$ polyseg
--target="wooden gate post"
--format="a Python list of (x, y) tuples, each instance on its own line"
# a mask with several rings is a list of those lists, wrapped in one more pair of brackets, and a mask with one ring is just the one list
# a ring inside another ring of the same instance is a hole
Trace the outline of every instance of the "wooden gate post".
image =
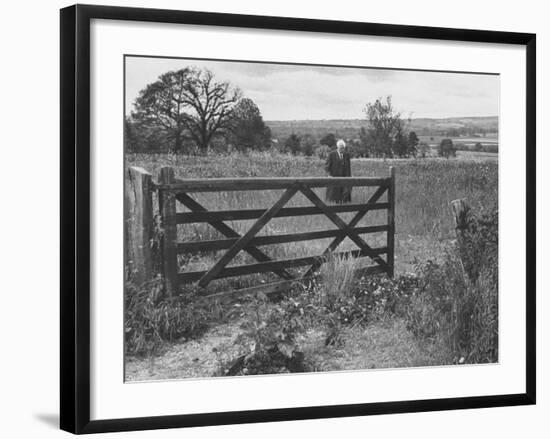
[(388, 189), (388, 200), (389, 206), (387, 212), (388, 231), (387, 232), (387, 255), (388, 275), (393, 278), (394, 274), (394, 261), (395, 231), (395, 169), (392, 165), (390, 168), (390, 185)]
[(130, 167), (127, 172), (126, 198), (126, 226), (125, 231), (127, 234), (126, 244), (128, 247), (127, 251), (128, 263), (132, 276), (132, 281), (139, 285), (152, 279), (153, 275), (152, 253), (151, 248), (154, 227), (153, 218), (152, 191), (152, 175), (142, 168), (138, 167)]
[[(177, 251), (177, 234), (176, 211), (176, 199), (174, 191), (159, 190), (159, 206), (161, 215), (163, 231), (162, 250), (163, 268), (166, 292), (169, 297), (173, 296), (177, 289), (177, 276), (178, 272)], [(170, 167), (164, 167), (160, 169), (159, 180), (159, 185), (175, 183), (175, 176), (174, 169)]]

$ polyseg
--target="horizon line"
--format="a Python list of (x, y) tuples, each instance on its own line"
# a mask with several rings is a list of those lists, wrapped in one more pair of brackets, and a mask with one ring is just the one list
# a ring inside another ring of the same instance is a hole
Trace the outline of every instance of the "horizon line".
[[(358, 120), (362, 121), (367, 119), (364, 118), (320, 118), (316, 119), (264, 119), (265, 122), (281, 122), (304, 121), (343, 121)], [(455, 116), (435, 117), (423, 116), (410, 118), (410, 120), (424, 119), (442, 120), (447, 119), (469, 119), (492, 118), (499, 118), (499, 115), (488, 115), (486, 116)], [(409, 120), (408, 118), (404, 120)]]

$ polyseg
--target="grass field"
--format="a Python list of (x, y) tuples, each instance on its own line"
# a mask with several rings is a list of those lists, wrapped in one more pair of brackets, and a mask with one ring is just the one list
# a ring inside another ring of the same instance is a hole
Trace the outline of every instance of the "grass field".
[[(391, 165), (396, 168), (396, 241), (399, 247), (396, 252), (398, 270), (406, 270), (409, 254), (414, 254), (418, 258), (433, 257), (443, 241), (453, 238), (454, 228), (449, 206), (450, 201), (465, 197), (473, 208), (478, 209), (497, 203), (498, 167), (492, 156), (484, 160), (482, 152), (471, 160), (452, 159), (416, 160), (377, 160), (361, 159), (352, 161), (352, 174), (356, 176), (387, 176)], [(178, 178), (240, 177), (324, 176), (323, 162), (315, 158), (263, 154), (201, 157), (157, 155), (128, 155), (127, 164), (141, 166), (156, 176), (161, 166), (174, 166)], [(282, 191), (234, 191), (216, 193), (196, 194), (196, 199), (210, 210), (245, 208), (269, 208), (280, 195)], [(260, 234), (288, 233), (336, 228), (323, 214), (309, 217), (279, 218), (272, 220)], [(276, 257), (315, 255), (324, 249), (330, 240), (319, 240), (265, 247)], [(179, 226), (179, 236), (181, 240), (215, 239), (220, 237), (215, 230), (204, 224)], [(370, 212), (359, 225), (376, 225), (385, 223), (385, 212)], [(366, 200), (373, 190), (368, 188), (353, 188), (352, 201), (358, 203)], [(307, 206), (311, 203), (298, 193), (288, 204), (295, 206)], [(230, 225), (238, 230), (245, 231), (252, 221), (238, 221)], [(374, 243), (383, 241), (385, 234), (367, 235)], [(353, 244), (348, 239), (341, 244), (343, 249), (353, 248)], [(348, 213), (340, 215), (347, 220), (354, 214)], [(323, 196), (323, 190), (317, 190), (318, 195)], [(204, 259), (194, 264), (205, 263)]]
[[(498, 167), (495, 154), (461, 154), (456, 159), (388, 160), (361, 159), (352, 161), (352, 175), (357, 176), (387, 176), (391, 165), (396, 168), (396, 270), (398, 274), (410, 272), (418, 261), (439, 260), (453, 240), (455, 232), (449, 204), (453, 199), (464, 198), (478, 212), (495, 205), (498, 199)], [(451, 360), (440, 358), (443, 354), (415, 341), (404, 343), (412, 337), (400, 321), (391, 321), (360, 331), (356, 329), (348, 333), (350, 352), (328, 351), (315, 344), (316, 333), (305, 343), (320, 370), (378, 367), (394, 367), (443, 364)], [(130, 154), (126, 156), (126, 166), (141, 166), (156, 176), (161, 166), (174, 166), (178, 178), (324, 176), (324, 164), (320, 159), (258, 153), (246, 155), (193, 157), (170, 155), (148, 155)], [(207, 346), (232, 344), (228, 330), (223, 336), (224, 325), (209, 330), (200, 342), (194, 341), (165, 347), (164, 355), (153, 360), (142, 360), (129, 356), (126, 369), (127, 379), (133, 380), (182, 377), (210, 374), (220, 354), (213, 355)], [(282, 191), (235, 191), (194, 195), (198, 201), (210, 210), (271, 207)], [(276, 234), (331, 229), (336, 227), (322, 214), (310, 217), (278, 218), (271, 221), (260, 234)], [(330, 239), (262, 247), (264, 251), (277, 259), (316, 255), (321, 253), (331, 240)], [(216, 231), (204, 224), (178, 226), (178, 240), (187, 241), (221, 238)], [(218, 255), (211, 253), (191, 256), (180, 256), (180, 271), (209, 269)], [(241, 287), (267, 280), (254, 275), (249, 277), (216, 281), (212, 288)], [(377, 225), (386, 223), (385, 212), (369, 212), (359, 225)], [(354, 188), (352, 198), (353, 203), (365, 202), (372, 191), (366, 188)], [(385, 246), (385, 233), (362, 235), (371, 246)], [(288, 204), (292, 206), (308, 206), (311, 202), (297, 194)], [(251, 221), (237, 221), (229, 225), (244, 234)], [(254, 262), (245, 254), (240, 254), (230, 265)], [(354, 244), (347, 238), (337, 250), (355, 249)], [(359, 353), (368, 346), (369, 355), (364, 356)], [(347, 221), (354, 213), (339, 215)], [(316, 190), (323, 198), (325, 190)], [(186, 366), (182, 365), (182, 358), (190, 363)], [(234, 322), (225, 322), (231, 328)]]

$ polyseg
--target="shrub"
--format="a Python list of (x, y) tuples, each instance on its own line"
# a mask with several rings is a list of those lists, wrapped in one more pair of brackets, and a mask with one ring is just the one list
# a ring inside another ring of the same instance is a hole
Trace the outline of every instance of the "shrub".
[(497, 285), (485, 271), (475, 282), (470, 281), (463, 268), (461, 261), (455, 254), (449, 253), (444, 263), (440, 265), (430, 262), (420, 266), (421, 282), (418, 293), (413, 296), (407, 311), (407, 327), (417, 336), (430, 339), (450, 348), (454, 353), (456, 358), (463, 358), (465, 362), (472, 363), (493, 362), (498, 360), (498, 300)]
[(458, 252), (466, 273), (472, 281), (476, 281), (480, 275), (484, 270), (496, 283), (498, 272), (497, 273), (498, 261), (498, 209), (495, 207), (490, 207), (478, 215), (474, 214), (469, 206), (465, 206), (462, 212), (459, 221), (460, 227), (457, 231), (458, 238), (457, 241)]
[(241, 355), (230, 364), (222, 366), (221, 375), (249, 375), (306, 371), (307, 367), (304, 362), (305, 358), (297, 343), (297, 335), (305, 330), (302, 318), (304, 311), (300, 303), (290, 299), (286, 299), (277, 304), (270, 304), (265, 296), (259, 295), (253, 299), (253, 310), (246, 314), (246, 319), (241, 327), (244, 331), (236, 338), (235, 343), (244, 347), (246, 353)]
[(451, 157), (456, 157), (456, 149), (453, 143), (452, 139), (446, 138), (447, 139), (442, 139), (440, 143), (438, 152), (440, 156), (448, 158)]

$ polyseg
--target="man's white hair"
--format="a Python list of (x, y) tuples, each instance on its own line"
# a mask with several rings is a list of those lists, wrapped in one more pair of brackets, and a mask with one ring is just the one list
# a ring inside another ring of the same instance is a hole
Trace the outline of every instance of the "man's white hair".
[(345, 141), (343, 139), (339, 139), (337, 142), (336, 146), (339, 147), (341, 147), (339, 146), (345, 147), (346, 145)]

